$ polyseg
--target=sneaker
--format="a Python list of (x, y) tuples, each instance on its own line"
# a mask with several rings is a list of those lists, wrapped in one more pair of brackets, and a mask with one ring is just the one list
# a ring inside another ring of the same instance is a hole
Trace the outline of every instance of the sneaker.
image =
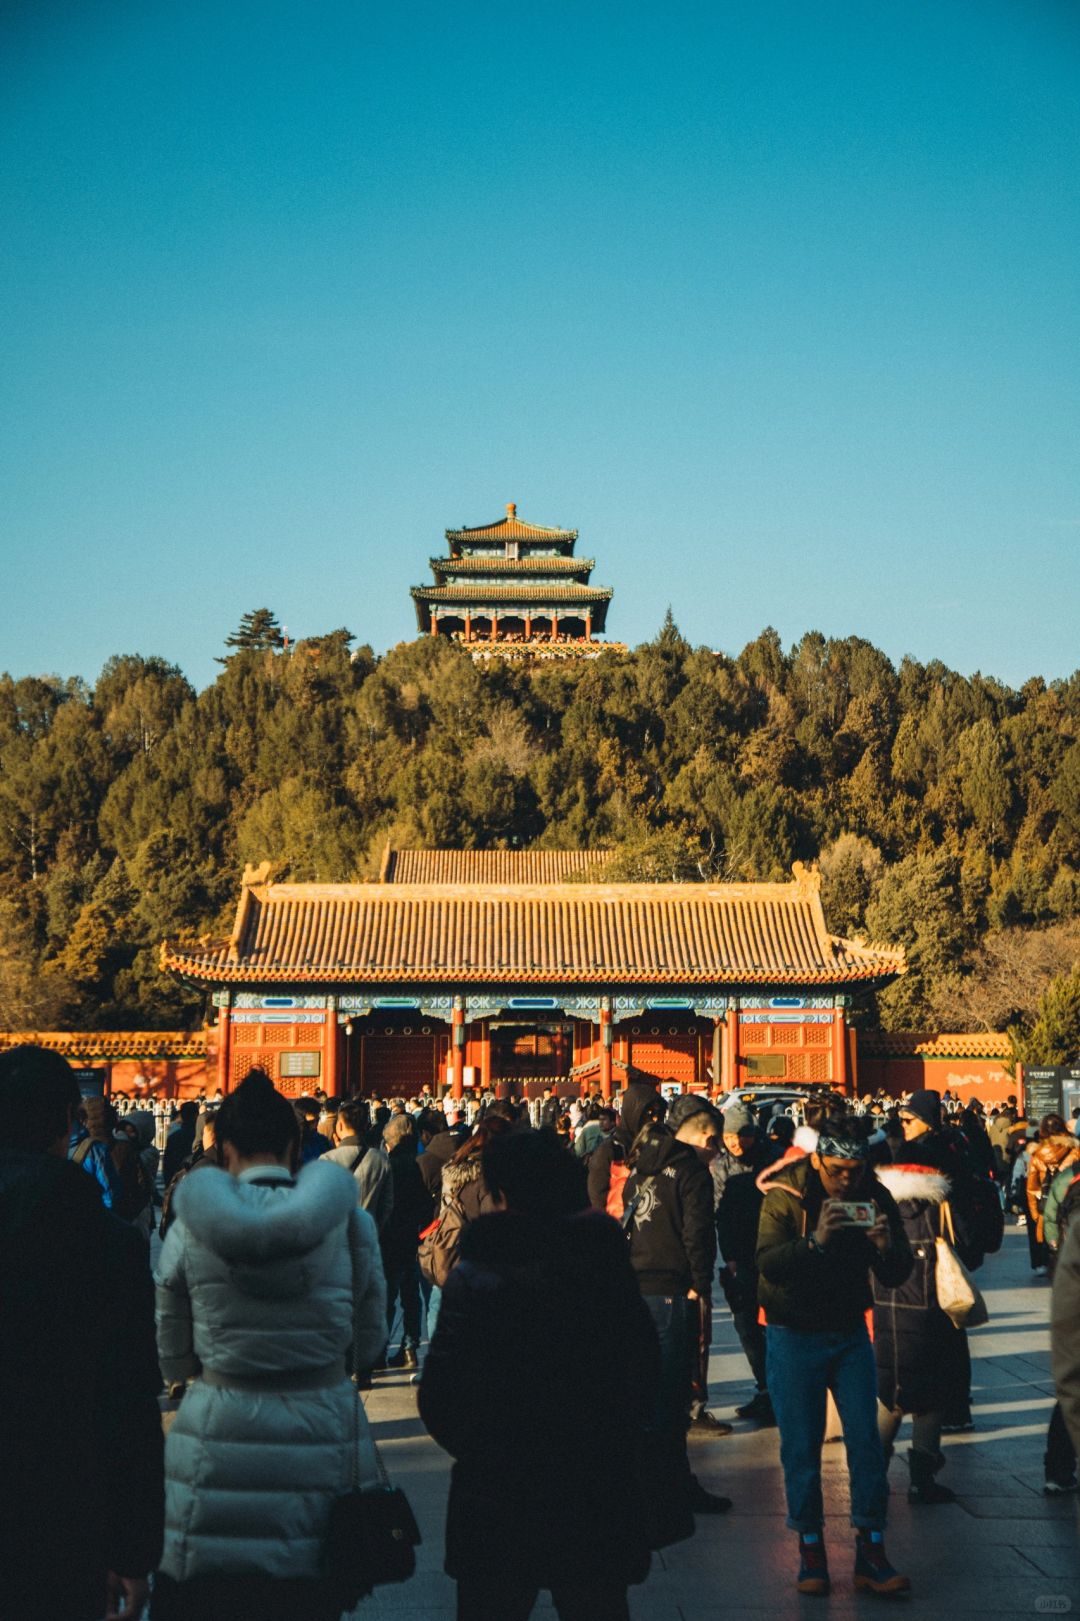
[(1041, 1265), (1032, 1269), (1032, 1275), (1035, 1277), (1040, 1277), (1045, 1278), (1048, 1274), (1048, 1270), (1045, 1265)]
[(751, 1401), (735, 1409), (735, 1413), (738, 1418), (754, 1422), (761, 1427), (775, 1427), (776, 1420), (771, 1400), (766, 1392), (758, 1392)]
[(1074, 1474), (1071, 1478), (1062, 1479), (1047, 1476), (1043, 1489), (1044, 1495), (1066, 1495), (1076, 1492), (1078, 1488), (1077, 1478)]
[(1026, 1227), (1027, 1223), (1025, 1215), (1017, 1215), (1015, 1225), (1018, 1229)]
[(872, 1541), (869, 1535), (860, 1534), (856, 1539), (856, 1553), (854, 1573), (854, 1586), (856, 1591), (864, 1591), (886, 1596), (909, 1592), (911, 1585), (909, 1577), (900, 1574), (892, 1567), (887, 1558), (883, 1540)]
[(689, 1430), (690, 1435), (704, 1436), (709, 1435), (717, 1438), (728, 1435), (733, 1434), (733, 1426), (729, 1423), (719, 1420), (710, 1412), (704, 1410), (691, 1419)]
[(827, 1596), (831, 1589), (825, 1545), (820, 1536), (811, 1544), (800, 1534), (799, 1544), (800, 1556), (800, 1566), (796, 1585), (799, 1593), (817, 1596)]
[(732, 1508), (734, 1502), (728, 1497), (710, 1493), (695, 1480), (690, 1491), (688, 1505), (694, 1514), (718, 1514), (726, 1512)]

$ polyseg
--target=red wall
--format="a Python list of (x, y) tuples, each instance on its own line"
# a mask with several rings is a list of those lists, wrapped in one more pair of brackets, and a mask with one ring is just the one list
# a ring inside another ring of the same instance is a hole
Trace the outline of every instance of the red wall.
[(858, 1090), (861, 1095), (883, 1090), (887, 1095), (897, 1097), (906, 1092), (930, 1089), (942, 1092), (949, 1090), (965, 1102), (977, 1097), (986, 1107), (1005, 1102), (1008, 1095), (1020, 1096), (1020, 1085), (1014, 1070), (1002, 1060), (979, 1058), (943, 1058), (919, 1056), (885, 1057), (860, 1053), (858, 1063)]

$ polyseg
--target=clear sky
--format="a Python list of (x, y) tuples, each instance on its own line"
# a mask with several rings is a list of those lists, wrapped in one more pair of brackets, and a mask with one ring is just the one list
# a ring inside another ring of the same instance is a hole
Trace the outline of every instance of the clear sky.
[(0, 668), (93, 676), (112, 652), (160, 653), (204, 685), (224, 638), (247, 608), (268, 604), (296, 637), (345, 625), (379, 650), (416, 633), (408, 586), (426, 582), (445, 527), (491, 521), (513, 500), (526, 520), (579, 528), (598, 583), (615, 586), (608, 633), (634, 643), (655, 633), (668, 602), (687, 637), (734, 652), (771, 622), (787, 644), (812, 628), (1008, 679), (1066, 676), (1080, 664), (1080, 8), (1071, 0), (726, 0), (637, 3), (393, 0), (9, 0), (0, 13), (0, 575), (5, 603)]

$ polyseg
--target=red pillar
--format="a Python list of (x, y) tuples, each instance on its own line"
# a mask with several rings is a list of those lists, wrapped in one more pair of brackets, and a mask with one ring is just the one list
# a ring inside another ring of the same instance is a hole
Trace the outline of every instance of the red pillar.
[(485, 1091), (489, 1089), (491, 1084), (491, 1049), (489, 1027), (489, 1022), (485, 1020), (480, 1023), (480, 1088)]
[(231, 1009), (227, 1006), (218, 1009), (218, 1039), (217, 1072), (218, 1086), (223, 1095), (229, 1093), (231, 1074)]
[(451, 1089), (453, 1098), (461, 1098), (463, 1094), (463, 1059), (465, 1035), (465, 1016), (462, 998), (455, 998), (451, 1022)]
[(532, 619), (531, 612), (526, 612), (524, 616), (524, 628), (526, 641), (531, 639), (532, 631)]
[(430, 614), (430, 634), (433, 636), (437, 636), (438, 632), (437, 627), (437, 615), (433, 609)]
[(338, 1047), (339, 1037), (335, 997), (329, 997), (325, 1028), (325, 1073), (321, 1083), (329, 1098), (337, 1098), (339, 1091), (339, 1059)]
[(592, 636), (592, 617), (591, 610), (588, 610), (585, 615), (585, 639), (591, 642)]
[(497, 638), (497, 616), (493, 610), (491, 614), (490, 637), (491, 642), (495, 642)]
[(466, 610), (464, 616), (464, 633), (466, 642), (471, 642), (472, 638), (471, 615), (470, 611)]
[(552, 641), (557, 641), (558, 637), (558, 619), (557, 614), (553, 613), (551, 616)]
[(729, 1006), (726, 1024), (726, 1039), (724, 1043), (724, 1051), (725, 1055), (723, 1085), (725, 1092), (733, 1090), (739, 1083), (739, 1010), (733, 1006)]
[(599, 1013), (601, 1047), (599, 1076), (602, 1095), (606, 1099), (610, 1099), (612, 1092), (612, 1046), (613, 1038), (612, 1017), (610, 1007), (601, 1005)]
[(847, 1094), (848, 1086), (847, 1035), (844, 1008), (836, 1007), (833, 1014), (833, 1086), (843, 1094)]

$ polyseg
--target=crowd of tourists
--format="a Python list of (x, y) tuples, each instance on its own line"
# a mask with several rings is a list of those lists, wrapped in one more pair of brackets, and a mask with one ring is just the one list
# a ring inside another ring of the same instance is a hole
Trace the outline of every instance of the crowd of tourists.
[(7, 1495), (1, 1570), (6, 1612), (25, 1621), (97, 1621), (149, 1614), (158, 1621), (332, 1621), (378, 1583), (404, 1574), (402, 1544), (414, 1539), (406, 1507), (387, 1486), (362, 1397), (389, 1369), (409, 1372), (426, 1430), (452, 1456), (444, 1566), (457, 1585), (459, 1621), (524, 1621), (545, 1589), (564, 1621), (627, 1621), (629, 1588), (646, 1580), (652, 1556), (733, 1507), (694, 1476), (689, 1441), (731, 1432), (708, 1407), (709, 1334), (721, 1291), (747, 1362), (747, 1395), (735, 1416), (778, 1434), (795, 1584), (802, 1594), (828, 1594), (831, 1582), (822, 1485), (822, 1447), (842, 1433), (850, 1481), (854, 1589), (888, 1597), (912, 1586), (885, 1551), (889, 1462), (909, 1419), (907, 1499), (920, 1510), (951, 1501), (941, 1435), (973, 1425), (966, 1323), (978, 1322), (977, 1270), (1000, 1246), (1008, 1213), (1027, 1228), (1036, 1275), (1056, 1273), (1053, 1308), (1056, 1405), (1046, 1447), (1047, 1491), (1075, 1491), (1080, 1412), (1080, 1149), (1077, 1120), (1026, 1121), (1013, 1101), (989, 1114), (932, 1091), (851, 1101), (827, 1092), (764, 1103), (680, 1093), (635, 1078), (616, 1096), (497, 1098), (286, 1099), (258, 1069), (228, 1095), (183, 1102), (167, 1122), (131, 1099), (82, 1098), (73, 1070), (56, 1053), (26, 1045), (0, 1055), (0, 1218), (5, 1382), (0, 1400)]

